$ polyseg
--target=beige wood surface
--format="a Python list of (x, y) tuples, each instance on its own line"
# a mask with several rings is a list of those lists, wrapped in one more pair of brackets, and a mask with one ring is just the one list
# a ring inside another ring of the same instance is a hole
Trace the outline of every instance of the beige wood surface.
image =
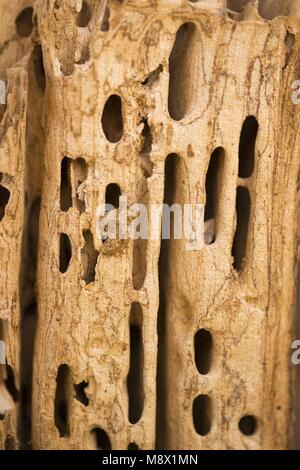
[[(0, 366), (0, 448), (31, 446), (35, 449), (155, 448), (184, 449), (287, 449), (292, 439), (293, 378), (291, 355), (294, 322), (297, 213), (297, 184), (299, 169), (299, 106), (292, 102), (292, 83), (299, 79), (300, 1), (150, 0), (55, 0), (16, 1), (0, 0), (0, 79), (7, 82), (8, 104), (0, 109), (0, 183), (11, 192), (0, 227), (0, 338), (6, 341), (8, 366)], [(201, 251), (187, 251), (185, 240), (102, 240), (97, 229), (99, 205), (116, 198), (118, 191), (132, 204), (205, 204), (209, 234)], [(28, 6), (34, 8), (29, 16), (18, 17)], [(1, 420), (1, 406), (6, 409)]]

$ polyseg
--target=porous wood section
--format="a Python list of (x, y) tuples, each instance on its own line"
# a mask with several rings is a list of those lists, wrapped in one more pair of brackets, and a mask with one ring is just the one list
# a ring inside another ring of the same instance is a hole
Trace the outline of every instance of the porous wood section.
[[(1, 137), (1, 172), (13, 177), (10, 205), (2, 222), (1, 275), (1, 302), (7, 306), (0, 313), (12, 327), (5, 339), (12, 351), (8, 357), (18, 377), (19, 298), (26, 323), (25, 304), (38, 312), (32, 384), (32, 445), (34, 449), (153, 448), (188, 449), (287, 449), (291, 439), (292, 403), (291, 345), (293, 336), (294, 276), (296, 245), (296, 195), (299, 166), (298, 109), (292, 102), (292, 83), (299, 78), (299, 1), (278, 2), (274, 11), (270, 2), (251, 2), (239, 13), (242, 2), (170, 0), (112, 0), (108, 1), (36, 0), (32, 50), (14, 71), (22, 84), (13, 95), (24, 103), (8, 120), (23, 145), (15, 143), (5, 154), (5, 137)], [(107, 240), (99, 236), (97, 211), (100, 204), (114, 202), (119, 194), (127, 195), (129, 204), (198, 203), (205, 205), (205, 218), (211, 232), (200, 252), (186, 250), (186, 240), (151, 241)], [(33, 235), (23, 247), (23, 260), (38, 256), (37, 274), (32, 268), (28, 290), (23, 276), (21, 299), (18, 290), (22, 225), (25, 239), (39, 227), (39, 245)], [(1, 441), (16, 433), (16, 410), (7, 412), (0, 426)], [(40, 218), (30, 215), (23, 224), (23, 200), (26, 187), (32, 206), (41, 194)], [(28, 89), (27, 156), (24, 170), (24, 153), (26, 93)], [(18, 215), (10, 220), (9, 209)], [(9, 106), (0, 128), (9, 116)], [(34, 293), (35, 276), (38, 296)]]
[(24, 55), (29, 48), (31, 41), (27, 38), (21, 38), (16, 33), (15, 20), (18, 14), (29, 2), (22, 1), (14, 2), (2, 0), (0, 7), (1, 22), (0, 37), (0, 79), (5, 85), (7, 97), (6, 104), (0, 104), (0, 260), (1, 264), (0, 275), (0, 340), (4, 341), (6, 346), (6, 364), (0, 364), (0, 449), (14, 449), (17, 445), (17, 429), (20, 380), (19, 372), (20, 340), (20, 308), (19, 275), (21, 267), (21, 251), (24, 215), (24, 176), (26, 117), (27, 105), (27, 77), (25, 64), (16, 64)]

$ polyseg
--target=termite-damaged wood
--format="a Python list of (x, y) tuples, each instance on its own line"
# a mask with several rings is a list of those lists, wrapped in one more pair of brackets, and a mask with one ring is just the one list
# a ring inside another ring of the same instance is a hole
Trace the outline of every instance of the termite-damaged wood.
[(5, 342), (6, 362), (0, 364), (0, 448), (12, 449), (17, 446), (17, 430), (19, 390), (20, 320), (19, 291), (19, 276), (21, 265), (21, 251), (24, 199), (24, 171), (27, 91), (27, 74), (23, 65), (10, 67), (7, 76), (6, 86), (9, 97), (0, 125), (0, 196), (1, 200), (0, 219), (0, 251), (1, 259), (0, 282), (0, 340)]
[[(34, 449), (126, 449), (134, 444), (141, 449), (161, 448), (184, 449), (281, 449), (290, 446), (292, 412), (292, 376), (290, 364), (295, 288), (293, 275), (296, 249), (296, 194), (299, 165), (298, 112), (292, 101), (292, 83), (298, 79), (299, 43), (299, 1), (261, 2), (162, 0), (85, 0), (19, 2), (20, 10), (7, 10), (10, 23), (27, 7), (34, 8), (31, 47), (27, 35), (15, 43), (24, 45), (24, 60), (9, 69), (23, 54), (18, 50), (12, 63), (0, 48), (0, 70), (10, 69), (8, 76), (22, 84), (11, 96), (1, 124), (1, 173), (14, 178), (9, 188), (17, 217), (9, 219), (9, 210), (0, 224), (3, 229), (2, 280), (1, 302), (8, 306), (0, 314), (13, 327), (5, 337), (8, 348), (8, 359), (18, 384), (19, 324), (19, 299), (23, 309), (29, 298), (37, 302), (38, 324), (35, 342), (33, 382), (32, 445)], [(206, 234), (201, 251), (186, 251), (186, 240), (142, 241), (100, 239), (97, 227), (97, 211), (99, 204), (114, 201), (119, 194), (127, 195), (129, 204), (201, 203), (205, 206)], [(23, 201), (26, 188), (32, 202), (41, 195), (36, 300), (32, 287), (18, 291), (18, 274), (30, 251), (20, 256), (22, 226), (25, 237), (32, 224), (23, 222)], [(16, 439), (16, 406), (0, 422), (0, 446), (10, 436)], [(28, 22), (16, 31), (30, 31)], [(29, 160), (30, 149), (35, 157)]]

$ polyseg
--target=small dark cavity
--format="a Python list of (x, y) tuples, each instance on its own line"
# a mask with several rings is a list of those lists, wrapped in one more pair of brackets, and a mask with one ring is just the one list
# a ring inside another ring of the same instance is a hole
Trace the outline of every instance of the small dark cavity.
[(67, 157), (64, 157), (61, 163), (61, 173), (60, 196), (60, 209), (65, 212), (72, 206), (72, 195), (71, 172), (71, 159)]
[(105, 104), (102, 115), (102, 125), (103, 131), (108, 141), (112, 143), (117, 143), (122, 138), (123, 132), (122, 102), (120, 96), (114, 94), (109, 97)]
[(240, 137), (239, 150), (239, 178), (247, 178), (251, 177), (254, 169), (255, 163), (255, 153), (257, 137), (259, 125), (255, 117), (250, 115), (244, 121), (242, 128)]
[(249, 0), (227, 0), (227, 8), (232, 11), (237, 13), (241, 13), (242, 10), (245, 5), (251, 1)]
[(141, 418), (144, 406), (144, 381), (143, 377), (144, 373), (144, 361), (143, 338), (143, 333), (142, 329), (143, 321), (143, 313), (141, 305), (136, 302), (132, 304), (129, 323), (130, 343), (130, 365), (127, 380), (128, 400), (129, 398), (128, 418), (130, 423), (133, 424), (137, 423)]
[(59, 265), (59, 269), (61, 273), (65, 273), (68, 269), (72, 255), (72, 250), (71, 243), (69, 237), (65, 233), (61, 233), (60, 236), (60, 250)]
[(85, 242), (83, 249), (81, 251), (81, 259), (83, 271), (82, 274), (82, 278), (85, 282), (87, 284), (93, 283), (95, 279), (96, 269), (99, 253), (94, 246), (94, 241), (92, 232), (89, 230), (84, 230), (83, 233), (84, 242)]
[(194, 347), (195, 361), (197, 369), (200, 374), (204, 375), (208, 374), (211, 368), (212, 357), (213, 341), (211, 333), (207, 330), (201, 329), (197, 331), (194, 337)]
[(89, 404), (89, 399), (86, 394), (85, 389), (88, 387), (89, 383), (87, 381), (83, 381), (78, 384), (74, 384), (75, 396), (76, 399), (85, 406), (88, 406)]
[(84, 1), (82, 3), (82, 7), (77, 17), (76, 23), (78, 27), (83, 27), (81, 28), (87, 27), (91, 19), (91, 10), (89, 5), (88, 2)]
[(0, 184), (0, 220), (1, 222), (4, 217), (6, 212), (7, 205), (9, 201), (10, 197), (10, 191), (6, 188)]
[(151, 86), (159, 79), (160, 75), (163, 71), (163, 67), (161, 63), (157, 68), (148, 75), (142, 83), (143, 86)]
[(109, 437), (106, 432), (102, 429), (96, 427), (91, 430), (91, 433), (94, 439), (95, 445), (95, 449), (100, 450), (112, 450), (111, 445), (111, 443)]
[(259, 2), (258, 11), (261, 17), (268, 20), (271, 20), (276, 17), (281, 15), (285, 6), (284, 3), (286, 2), (282, 2), (278, 0), (269, 1), (263, 0), (259, 0)]
[(54, 402), (54, 421), (57, 428), (61, 437), (65, 437), (70, 435), (69, 422), (69, 404), (71, 388), (70, 383), (70, 369), (67, 364), (61, 364), (58, 369), (56, 381), (56, 390)]
[(193, 405), (193, 420), (195, 429), (198, 434), (202, 436), (206, 436), (210, 432), (212, 419), (212, 409), (211, 398), (207, 395), (200, 395), (195, 398)]
[(132, 443), (129, 443), (128, 448), (128, 450), (139, 450), (139, 449), (138, 445), (134, 442), (130, 442)]
[(23, 10), (19, 14), (16, 19), (16, 28), (17, 32), (20, 37), (29, 37), (31, 34), (33, 30), (33, 9), (32, 7), (28, 7)]
[(44, 66), (43, 57), (42, 46), (39, 44), (34, 47), (33, 54), (33, 58), (35, 75), (37, 83), (39, 88), (44, 92), (46, 87), (46, 78)]
[(105, 202), (106, 206), (111, 206), (115, 209), (118, 209), (120, 201), (121, 191), (120, 187), (116, 184), (115, 183), (111, 183), (107, 186), (106, 191)]
[(16, 389), (15, 378), (13, 368), (9, 365), (7, 363), (6, 368), (6, 376), (5, 383), (7, 390), (13, 399), (15, 403), (19, 401), (19, 392), (17, 388)]
[(246, 415), (241, 418), (239, 422), (239, 428), (243, 435), (250, 436), (254, 435), (257, 429), (257, 419), (252, 415)]
[(201, 56), (201, 42), (199, 38), (199, 32), (195, 24), (189, 22), (184, 24), (178, 29), (172, 50), (169, 59), (169, 85), (168, 108), (170, 117), (178, 122), (188, 114), (191, 113), (197, 102), (199, 94), (199, 84), (195, 77), (199, 75)]

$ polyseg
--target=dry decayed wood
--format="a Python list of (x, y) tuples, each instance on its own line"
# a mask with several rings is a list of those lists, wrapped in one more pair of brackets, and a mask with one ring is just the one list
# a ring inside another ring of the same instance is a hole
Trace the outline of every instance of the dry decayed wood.
[[(292, 422), (292, 373), (290, 364), (295, 290), (294, 274), (296, 245), (296, 195), (299, 166), (298, 109), (291, 101), (292, 83), (299, 78), (300, 4), (298, 0), (275, 1), (101, 0), (1, 1), (0, 78), (7, 83), (8, 102), (0, 123), (1, 223), (0, 339), (5, 339), (8, 366), (1, 366), (0, 411), (0, 449), (27, 446), (31, 428), (26, 421), (32, 412), (32, 438), (30, 444), (35, 449), (152, 448), (195, 449), (281, 449), (290, 446)], [(129, 204), (204, 203), (211, 237), (200, 251), (186, 251), (185, 240), (100, 240), (97, 228), (98, 204), (114, 201), (120, 192), (127, 195)]]

